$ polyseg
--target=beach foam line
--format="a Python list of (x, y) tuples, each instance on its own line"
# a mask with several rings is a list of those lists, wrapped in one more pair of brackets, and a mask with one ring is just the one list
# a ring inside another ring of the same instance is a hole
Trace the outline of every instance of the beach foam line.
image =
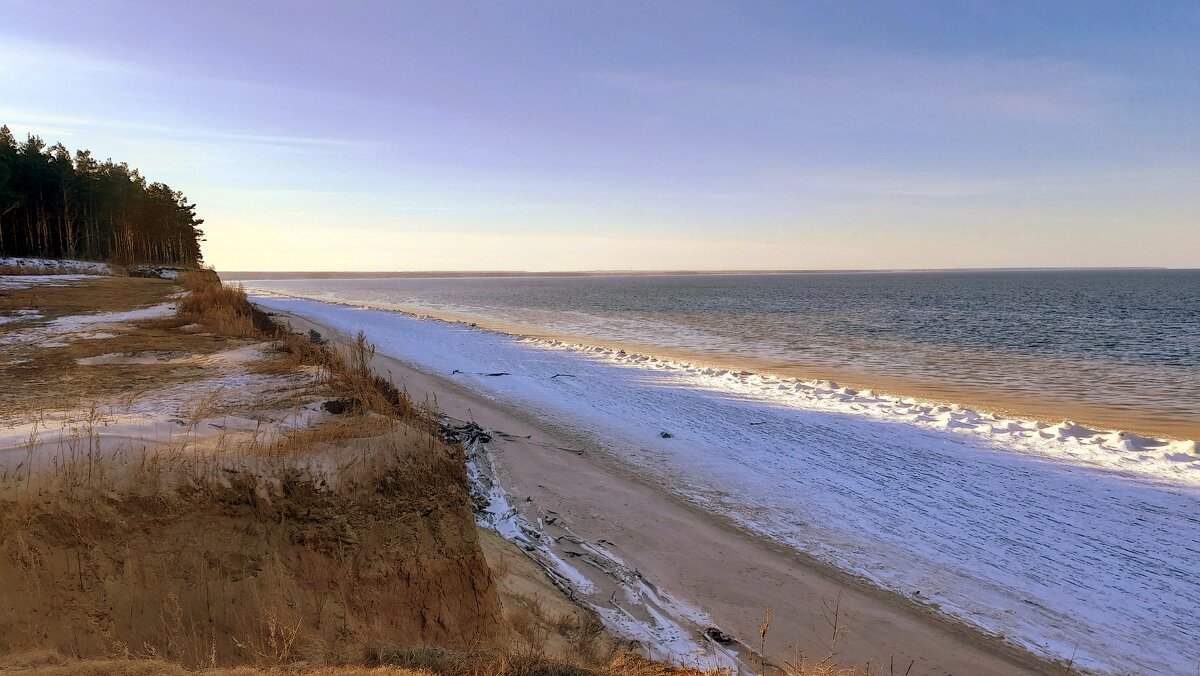
[[(974, 435), (1007, 451), (1034, 453), (1073, 463), (1084, 463), (1122, 472), (1134, 472), (1153, 478), (1200, 486), (1200, 457), (1196, 441), (1143, 436), (1125, 431), (1088, 427), (1066, 419), (1056, 423), (1006, 417), (950, 404), (842, 387), (837, 382), (762, 375), (744, 370), (732, 370), (600, 346), (523, 336), (522, 342), (538, 347), (566, 351), (588, 359), (596, 359), (619, 366), (672, 372), (691, 386), (718, 392), (729, 392), (791, 407), (836, 412), (847, 412), (936, 429)], [(1046, 445), (1041, 440), (1060, 442)]]

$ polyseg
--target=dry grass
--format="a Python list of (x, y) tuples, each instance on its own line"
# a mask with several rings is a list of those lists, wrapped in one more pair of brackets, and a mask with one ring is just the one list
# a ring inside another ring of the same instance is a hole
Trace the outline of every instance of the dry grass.
[[(94, 406), (60, 423), (50, 448), (38, 438), (47, 432), (35, 422), (25, 452), (0, 472), (0, 588), (5, 592), (0, 618), (0, 652), (48, 650), (75, 658), (97, 657), (146, 658), (193, 668), (245, 664), (267, 667), (318, 657), (343, 661), (360, 654), (365, 640), (411, 641), (458, 647), (486, 642), (501, 624), (498, 601), (475, 535), (462, 449), (448, 448), (426, 430), (371, 408), (397, 413), (401, 398), (345, 365), (353, 361), (281, 330), (250, 306), (240, 288), (222, 286), (215, 276), (197, 272), (183, 280), (192, 291), (181, 300), (179, 318), (133, 326), (106, 340), (71, 342), (15, 380), (37, 391), (52, 377), (86, 392), (127, 391), (139, 372), (159, 380), (177, 368), (148, 364), (77, 367), (81, 354), (136, 351), (146, 346), (181, 348), (184, 354), (246, 344), (242, 338), (272, 338), (295, 372), (302, 362), (320, 363), (323, 390), (366, 404), (316, 427), (294, 430), (268, 426), (245, 433), (198, 433), (202, 422), (230, 407), (227, 391), (199, 392), (180, 414), (180, 432), (155, 444), (103, 445), (99, 431), (112, 422)], [(180, 324), (201, 322), (216, 336), (182, 332)], [(191, 367), (186, 376), (199, 379), (212, 374), (204, 367)], [(149, 280), (121, 280), (136, 287)]]
[(201, 324), (221, 335), (273, 340), (278, 357), (254, 367), (258, 373), (285, 373), (299, 366), (315, 366), (321, 370), (330, 391), (347, 398), (355, 412), (368, 411), (387, 416), (432, 433), (437, 430), (437, 412), (431, 404), (414, 402), (406, 392), (400, 390), (389, 380), (373, 373), (370, 363), (376, 351), (361, 332), (351, 341), (344, 353), (331, 349), (326, 342), (293, 332), (286, 326), (277, 323), (248, 302), (243, 286), (222, 284), (214, 271), (201, 269), (184, 273), (179, 279), (190, 292), (180, 301), (179, 316)]
[[(760, 673), (778, 676), (871, 676), (873, 672), (870, 665), (863, 667), (839, 665), (837, 657), (838, 648), (848, 629), (847, 620), (841, 608), (840, 593), (837, 598), (830, 600), (822, 600), (823, 615), (828, 629), (827, 650), (823, 656), (815, 659), (801, 653), (781, 665), (774, 665), (767, 663), (764, 656), (766, 644), (772, 622), (772, 615), (769, 607), (765, 609), (763, 620), (758, 629), (760, 641), (758, 656)], [(893, 663), (889, 665), (888, 676), (909, 676), (915, 661), (903, 666)]]
[(389, 380), (374, 374), (370, 365), (376, 350), (360, 331), (350, 343), (344, 355), (326, 351), (329, 357), (324, 366), (329, 374), (331, 387), (340, 392), (348, 393), (355, 404), (363, 409), (396, 418), (409, 425), (433, 434), (438, 430), (438, 414), (435, 407), (429, 402), (414, 402), (407, 392), (401, 391)]
[[(28, 308), (40, 309), (43, 316), (38, 322), (48, 321), (61, 316), (102, 312), (121, 312), (164, 302), (168, 294), (179, 289), (175, 282), (159, 279), (139, 279), (119, 277), (91, 277), (61, 286), (37, 286), (21, 289), (0, 290), (0, 314)], [(9, 323), (5, 329), (15, 326)]]
[[(0, 346), (0, 418), (20, 417), (34, 411), (87, 406), (90, 401), (132, 395), (203, 377), (206, 370), (195, 365), (149, 364), (113, 364), (96, 367), (80, 365), (77, 360), (106, 354), (169, 353), (205, 355), (246, 344), (236, 339), (213, 334), (201, 335), (180, 330), (188, 321), (182, 318), (167, 318), (90, 330), (88, 339), (67, 335), (64, 346), (48, 348), (37, 342), (30, 344), (15, 343)], [(179, 286), (166, 280), (123, 278), (91, 278), (60, 287), (34, 287), (26, 289), (0, 291), (0, 311), (36, 308), (41, 316), (5, 324), (2, 331), (35, 330), (58, 318), (104, 311), (119, 312), (167, 302)]]
[(243, 287), (223, 284), (213, 270), (201, 269), (188, 271), (182, 274), (179, 279), (189, 293), (180, 301), (179, 310), (181, 315), (206, 326), (219, 334), (236, 337), (260, 337), (274, 333), (275, 328), (266, 316), (254, 309), (247, 299)]
[(147, 452), (93, 453), (87, 440), (44, 473), (8, 476), (0, 486), (0, 577), (7, 605), (0, 617), (0, 643), (10, 650), (48, 648), (76, 657), (123, 656), (164, 659), (191, 667), (249, 664), (268, 666), (313, 659), (346, 661), (360, 654), (365, 640), (407, 641), (461, 647), (487, 643), (500, 622), (498, 602), (476, 538), (461, 453), (407, 427), (333, 448), (294, 447), (283, 453), (284, 444), (231, 438), (203, 453), (187, 450), (185, 442)]
[[(52, 651), (42, 651), (37, 653), (17, 655), (6, 659), (0, 659), (0, 671), (7, 673), (18, 673), (30, 676), (73, 676), (77, 675), (94, 676), (187, 676), (200, 673), (205, 676), (272, 676), (297, 673), (298, 669), (294, 667), (280, 668), (263, 668), (245, 667), (207, 668), (191, 670), (172, 662), (150, 659), (98, 659), (84, 660), (72, 659)], [(320, 667), (304, 669), (304, 673), (314, 676), (427, 676), (430, 672), (393, 667), (347, 667)]]
[(370, 647), (364, 657), (366, 665), (390, 665), (448, 676), (703, 676), (704, 672), (695, 669), (675, 666), (647, 659), (632, 653), (626, 653), (598, 663), (587, 664), (519, 651), (455, 651), (426, 646), (412, 648), (394, 647)]
[(62, 676), (81, 674), (93, 676), (184, 676), (192, 674), (200, 676), (278, 676), (300, 673), (316, 676), (431, 676), (435, 674), (450, 676), (699, 676), (701, 672), (673, 667), (632, 655), (623, 655), (607, 663), (585, 667), (547, 658), (524, 658), (493, 652), (454, 652), (436, 648), (425, 647), (374, 651), (366, 656), (367, 664), (327, 666), (303, 664), (272, 668), (235, 667), (188, 670), (177, 664), (160, 660), (97, 659), (93, 660), (73, 660), (52, 652), (39, 658), (39, 662), (27, 665), (17, 662), (11, 665), (0, 661), (0, 670), (35, 676)]
[(9, 417), (32, 411), (84, 405), (89, 401), (149, 392), (171, 385), (198, 379), (206, 375), (205, 370), (193, 364), (111, 364), (100, 366), (83, 366), (77, 360), (109, 354), (169, 353), (203, 356), (247, 344), (243, 341), (211, 334), (200, 335), (179, 330), (188, 321), (181, 318), (169, 318), (105, 329), (111, 337), (73, 340), (62, 347), (49, 349), (36, 345), (8, 347), (0, 361), (0, 380), (6, 384), (0, 394), (0, 417)]
[[(0, 472), (0, 585), (5, 599), (0, 617), (0, 652), (51, 651), (74, 658), (146, 658), (114, 668), (159, 669), (164, 662), (194, 668), (241, 664), (268, 667), (304, 661), (354, 663), (370, 640), (464, 647), (490, 644), (503, 625), (493, 583), (478, 544), (461, 449), (445, 446), (423, 425), (409, 426), (402, 419), (422, 415), (394, 390), (369, 379), (360, 358), (369, 348), (346, 357), (280, 330), (250, 307), (240, 289), (223, 286), (195, 280), (172, 327), (193, 320), (234, 336), (275, 337), (281, 359), (320, 363), (325, 390), (360, 403), (349, 413), (312, 428), (196, 437), (198, 426), (225, 405), (223, 392), (199, 393), (182, 417), (180, 436), (157, 444), (102, 448), (98, 430), (109, 422), (92, 407), (64, 425), (53, 448), (43, 448), (36, 423), (23, 456)], [(84, 662), (54, 669), (103, 669), (102, 663)], [(127, 341), (156, 331), (145, 324), (131, 331)], [(177, 341), (228, 339), (181, 334)], [(59, 366), (75, 363), (73, 352)]]

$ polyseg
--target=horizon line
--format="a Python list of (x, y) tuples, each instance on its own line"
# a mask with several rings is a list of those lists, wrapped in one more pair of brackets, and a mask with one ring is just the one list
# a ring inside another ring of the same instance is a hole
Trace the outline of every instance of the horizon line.
[(520, 270), (226, 270), (217, 272), (232, 276), (253, 275), (286, 276), (297, 278), (307, 275), (320, 277), (353, 276), (378, 278), (391, 277), (425, 277), (448, 276), (456, 277), (581, 276), (651, 276), (813, 274), (957, 272), (1117, 271), (1192, 271), (1200, 268), (1175, 268), (1164, 266), (1061, 266), (1045, 267), (1027, 266), (1021, 267), (899, 268), (762, 269), (613, 269), (542, 271)]

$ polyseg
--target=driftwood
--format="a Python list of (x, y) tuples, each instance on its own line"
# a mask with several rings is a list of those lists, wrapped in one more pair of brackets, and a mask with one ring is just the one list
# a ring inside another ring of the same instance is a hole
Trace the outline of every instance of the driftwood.
[(731, 643), (734, 641), (733, 637), (716, 627), (709, 627), (704, 630), (704, 635), (715, 642), (723, 645)]
[[(468, 446), (477, 443), (487, 443), (493, 441), (493, 435), (506, 439), (531, 439), (532, 435), (522, 437), (510, 434), (497, 430), (486, 430), (473, 421), (464, 421), (443, 415), (438, 429), (445, 443), (456, 443)], [(535, 445), (573, 453), (581, 456), (585, 454), (583, 450), (569, 448), (531, 441)]]
[(440, 433), (445, 443), (460, 443), (467, 446), (477, 443), (486, 443), (492, 441), (492, 436), (475, 422), (470, 422), (454, 424), (445, 419), (440, 425)]

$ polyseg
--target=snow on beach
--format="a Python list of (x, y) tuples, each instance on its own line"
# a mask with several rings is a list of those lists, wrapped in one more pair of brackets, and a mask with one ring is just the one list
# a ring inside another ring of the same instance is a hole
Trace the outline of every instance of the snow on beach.
[(473, 490), (486, 506), (475, 514), (477, 522), (495, 531), (522, 549), (541, 566), (551, 580), (573, 600), (594, 610), (615, 635), (640, 644), (656, 659), (674, 661), (707, 670), (723, 669), (732, 674), (757, 673), (739, 658), (737, 651), (697, 634), (686, 627), (710, 627), (713, 623), (703, 612), (656, 588), (637, 571), (600, 543), (583, 541), (556, 518), (539, 510), (533, 502), (514, 502), (501, 484), (486, 445), (487, 433), (477, 426), (463, 424), (455, 428), (467, 454), (467, 467)]
[(301, 315), (350, 334), (362, 328), (379, 349), (427, 371), (460, 379), (484, 394), (520, 406), (548, 420), (596, 433), (611, 453), (659, 477), (665, 487), (744, 526), (1038, 652), (1101, 671), (1191, 672), (1200, 660), (1200, 462), (1194, 441), (1155, 440), (1122, 433), (1001, 418), (964, 409), (844, 389), (835, 384), (774, 378), (479, 330), (466, 325), (299, 299), (255, 297), (260, 304)]

